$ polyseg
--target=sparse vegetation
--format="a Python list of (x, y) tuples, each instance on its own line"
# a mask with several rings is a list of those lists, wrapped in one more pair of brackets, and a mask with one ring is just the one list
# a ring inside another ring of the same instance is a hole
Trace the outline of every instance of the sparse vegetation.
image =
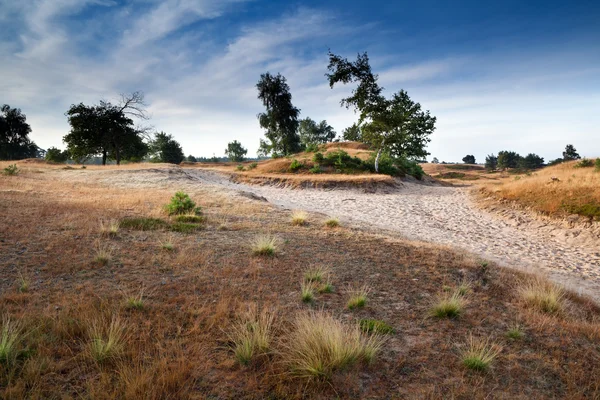
[(168, 251), (172, 251), (175, 249), (174, 240), (173, 236), (168, 236), (166, 239), (159, 241), (159, 246), (160, 244), (161, 249)]
[(125, 305), (127, 309), (138, 310), (140, 310), (144, 309), (145, 304), (143, 296), (143, 289), (141, 289), (139, 293), (140, 294), (135, 295), (127, 296), (125, 300)]
[(103, 266), (107, 265), (111, 262), (113, 254), (113, 248), (107, 244), (97, 243), (95, 249), (95, 256), (94, 261), (98, 263)]
[(308, 216), (308, 214), (304, 211), (298, 210), (300, 211), (294, 211), (291, 216), (291, 221), (293, 225), (300, 226), (306, 225)]
[(190, 214), (187, 214), (183, 215), (179, 215), (175, 216), (175, 221), (179, 222), (180, 223), (193, 223), (197, 224), (202, 223), (204, 219), (201, 215)]
[(305, 281), (312, 282), (316, 282), (320, 283), (326, 281), (329, 275), (329, 270), (326, 268), (321, 266), (317, 266), (317, 267), (312, 268), (305, 272), (304, 277)]
[(475, 338), (471, 335), (465, 349), (461, 353), (461, 358), (463, 365), (469, 369), (477, 371), (486, 371), (490, 366), (493, 361), (501, 351), (502, 347), (494, 343), (491, 343), (488, 339), (484, 340)]
[(438, 318), (456, 318), (461, 314), (466, 303), (466, 300), (463, 295), (462, 296), (458, 290), (450, 294), (445, 292), (438, 296), (438, 298), (436, 302), (433, 306), (431, 310), (432, 315)]
[(526, 305), (544, 313), (554, 314), (560, 312), (563, 308), (564, 299), (565, 293), (563, 289), (552, 283), (541, 278), (532, 278), (520, 287), (519, 293)]
[(4, 168), (3, 173), (10, 176), (18, 175), (20, 171), (15, 163)]
[(594, 161), (589, 159), (583, 158), (574, 165), (574, 168), (587, 168), (594, 167)]
[(366, 333), (387, 334), (395, 333), (393, 327), (383, 321), (372, 319), (362, 319), (359, 324), (362, 331)]
[(30, 284), (28, 279), (25, 277), (23, 275), (20, 271), (19, 274), (19, 281), (18, 291), (21, 293), (25, 293), (29, 291)]
[(254, 255), (267, 256), (274, 256), (278, 252), (280, 245), (280, 239), (275, 236), (266, 234), (262, 234), (257, 236), (252, 240), (251, 245), (252, 252)]
[(115, 236), (119, 233), (120, 224), (118, 220), (113, 220), (107, 221), (101, 220), (100, 223), (100, 231), (102, 235), (109, 236)]
[(113, 317), (110, 321), (103, 319), (99, 319), (92, 322), (89, 335), (89, 351), (92, 358), (100, 364), (114, 361), (122, 356), (124, 349), (124, 342), (125, 326), (121, 320), (117, 317)]
[(4, 366), (12, 366), (16, 361), (20, 351), (23, 338), (23, 330), (21, 324), (17, 321), (12, 320), (6, 315), (4, 315), (2, 321), (2, 327), (0, 333), (0, 369)]
[(260, 312), (253, 308), (240, 318), (233, 326), (228, 334), (232, 349), (236, 358), (241, 365), (248, 365), (255, 357), (266, 354), (269, 352), (273, 338), (272, 339), (273, 323), (276, 315), (270, 310), (264, 310)]
[(193, 233), (203, 228), (200, 224), (183, 222), (176, 222), (172, 224), (171, 223), (170, 229), (171, 231), (176, 232), (190, 234), (188, 233)]
[(361, 288), (350, 291), (350, 297), (347, 303), (347, 308), (351, 310), (364, 307), (366, 305), (368, 296), (370, 289), (365, 286), (361, 287)]
[(340, 222), (338, 218), (332, 217), (333, 218), (329, 218), (325, 221), (325, 225), (330, 228), (335, 228), (340, 226)]
[(523, 338), (524, 334), (523, 328), (518, 324), (515, 324), (510, 327), (506, 333), (507, 338), (511, 339), (512, 340), (519, 340)]

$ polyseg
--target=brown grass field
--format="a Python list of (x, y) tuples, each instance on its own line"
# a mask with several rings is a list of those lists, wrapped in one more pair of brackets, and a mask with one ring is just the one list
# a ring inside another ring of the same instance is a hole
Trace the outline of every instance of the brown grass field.
[[(324, 225), (325, 215), (308, 214), (302, 223), (292, 223), (292, 212), (234, 194), (173, 179), (158, 187), (141, 178), (160, 173), (161, 165), (135, 165), (66, 170), (59, 166), (17, 162), (22, 172), (15, 176), (0, 176), (0, 318), (0, 397), (8, 399), (189, 399), (327, 398), (598, 399), (600, 395), (600, 308), (589, 300), (561, 290), (541, 278), (502, 268), (451, 249), (340, 226), (331, 228)], [(175, 221), (162, 210), (177, 189), (183, 189), (202, 207), (204, 222), (188, 233), (170, 231)], [(361, 319), (383, 320), (394, 332), (373, 335), (356, 330)], [(252, 246), (259, 234), (274, 239), (275, 255), (255, 255)], [(133, 217), (162, 219), (157, 230), (140, 230), (124, 223)], [(300, 289), (312, 290), (313, 300), (305, 302)], [(366, 292), (366, 305), (360, 306), (356, 298), (350, 299)], [(105, 177), (122, 177), (117, 185)], [(121, 228), (111, 229), (111, 221), (121, 223)]]

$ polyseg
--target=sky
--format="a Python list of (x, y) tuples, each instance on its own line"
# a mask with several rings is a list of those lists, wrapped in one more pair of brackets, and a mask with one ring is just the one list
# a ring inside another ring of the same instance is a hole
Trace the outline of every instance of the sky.
[(459, 161), (467, 154), (473, 154), (482, 163), (486, 155), (504, 150), (538, 154), (548, 160), (560, 157), (566, 144), (573, 143), (582, 156), (600, 157), (600, 1), (560, 1), (406, 1), (372, 0), (368, 1), (178, 0), (0, 0), (0, 103), (21, 108), (32, 128), (31, 138), (41, 147), (65, 147), (61, 138), (70, 131), (65, 114), (71, 104), (117, 100), (120, 93), (144, 91), (153, 128), (173, 135), (188, 156), (223, 156), (227, 143), (238, 139), (253, 157), (264, 134), (258, 123), (257, 114), (264, 111), (255, 86), (262, 72), (281, 73), (288, 79), (294, 105), (301, 109), (301, 117), (328, 121), (338, 133), (358, 120), (356, 113), (340, 106), (340, 100), (351, 90), (351, 86), (330, 88), (326, 79), (328, 50), (352, 59), (366, 50), (387, 96), (401, 89), (438, 119), (428, 151), (441, 161)]

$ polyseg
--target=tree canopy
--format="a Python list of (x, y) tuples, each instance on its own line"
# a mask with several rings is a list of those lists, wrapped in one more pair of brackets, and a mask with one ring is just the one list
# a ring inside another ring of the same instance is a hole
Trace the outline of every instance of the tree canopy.
[(355, 62), (351, 62), (344, 58), (329, 52), (329, 61), (327, 77), (331, 88), (338, 84), (357, 83), (350, 96), (341, 100), (341, 105), (354, 108), (360, 115), (358, 124), (362, 131), (362, 141), (368, 143), (378, 151), (375, 161), (375, 170), (378, 171), (381, 152), (389, 152), (391, 156), (400, 158), (423, 159), (429, 154), (426, 150), (427, 143), (431, 141), (429, 137), (435, 129), (436, 118), (430, 115), (429, 111), (421, 111), (421, 105), (411, 100), (406, 91), (401, 90), (388, 99), (382, 95), (383, 89), (377, 82), (378, 76), (372, 73), (367, 53), (359, 54)]
[(461, 159), (466, 164), (474, 164), (476, 163), (476, 159), (474, 155), (467, 155)]
[(231, 161), (238, 162), (244, 161), (245, 155), (247, 154), (247, 150), (241, 144), (241, 143), (236, 140), (232, 142), (228, 143), (228, 147), (225, 151), (225, 153)]
[(265, 135), (267, 140), (260, 139), (259, 154), (266, 156), (270, 154), (275, 157), (288, 155), (300, 151), (301, 149), (300, 139), (297, 133), (299, 123), (298, 119), (301, 110), (293, 106), (290, 90), (285, 78), (280, 74), (274, 76), (267, 72), (261, 76), (256, 86), (258, 90), (258, 97), (266, 108), (266, 112), (258, 114), (258, 118), (261, 128), (266, 130)]
[(0, 160), (17, 160), (27, 158), (34, 158), (39, 156), (41, 151), (35, 143), (29, 139), (29, 135), (31, 132), (31, 127), (26, 121), (26, 116), (17, 108), (12, 108), (6, 104), (0, 108)]
[(181, 163), (185, 158), (181, 145), (173, 138), (173, 136), (161, 131), (161, 132), (155, 134), (154, 138), (150, 143), (149, 149), (153, 162), (158, 162), (176, 164)]
[(517, 153), (513, 151), (499, 151), (497, 158), (497, 164), (498, 168), (504, 169), (511, 168), (515, 168), (518, 166), (521, 156)]
[(312, 145), (316, 145), (331, 142), (335, 139), (336, 133), (333, 127), (328, 124), (325, 119), (318, 123), (310, 118), (308, 117), (301, 120), (299, 124), (299, 131), (300, 140), (303, 146), (307, 147)]
[(485, 163), (485, 167), (486, 169), (491, 171), (496, 169), (498, 165), (498, 157), (493, 154), (489, 154), (491, 155), (486, 156)]
[(343, 140), (350, 141), (362, 141), (362, 135), (360, 127), (358, 124), (355, 123), (349, 127), (345, 128), (342, 132), (342, 136)]
[(52, 162), (60, 163), (64, 163), (69, 160), (70, 155), (68, 151), (66, 150), (62, 151), (56, 147), (52, 147), (47, 149), (45, 156), (45, 160)]
[(566, 147), (564, 152), (563, 153), (562, 152), (564, 161), (568, 161), (581, 159), (581, 158), (574, 146), (572, 144), (568, 144)]

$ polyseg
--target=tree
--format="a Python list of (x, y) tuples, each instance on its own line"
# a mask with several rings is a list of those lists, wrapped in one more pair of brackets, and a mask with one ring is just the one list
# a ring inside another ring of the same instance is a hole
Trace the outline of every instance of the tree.
[(331, 88), (338, 83), (346, 84), (351, 83), (358, 83), (350, 96), (341, 100), (341, 106), (351, 107), (360, 112), (359, 122), (362, 132), (362, 141), (368, 143), (378, 151), (375, 160), (375, 170), (379, 172), (379, 162), (382, 152), (388, 152), (392, 157), (423, 159), (430, 154), (424, 149), (430, 140), (429, 136), (435, 129), (436, 118), (431, 116), (429, 111), (422, 111), (420, 104), (411, 100), (406, 91), (402, 90), (392, 95), (391, 99), (386, 99), (382, 94), (383, 88), (377, 84), (378, 76), (372, 73), (367, 53), (359, 54), (355, 62), (350, 62), (346, 59), (329, 52), (329, 62), (328, 69), (330, 73), (326, 74)]
[(439, 161), (437, 157), (433, 157), (432, 162), (434, 164), (438, 164), (439, 162)]
[(517, 167), (521, 158), (519, 154), (513, 151), (502, 151), (498, 153), (497, 162), (497, 166), (502, 169), (513, 168)]
[(362, 141), (362, 137), (361, 130), (358, 124), (354, 123), (352, 126), (345, 128), (342, 132), (342, 136), (344, 140), (349, 141)]
[(467, 155), (461, 160), (466, 164), (476, 164), (476, 160), (474, 156), (475, 155)]
[(498, 157), (497, 157), (493, 154), (489, 154), (491, 155), (486, 156), (485, 162), (485, 166), (486, 170), (492, 170), (492, 171), (496, 169), (498, 165)]
[(242, 147), (241, 143), (236, 140), (232, 142), (228, 143), (228, 148), (224, 151), (231, 161), (235, 162), (239, 162), (244, 161), (244, 158), (247, 153), (247, 149)]
[(576, 160), (581, 159), (581, 158), (572, 144), (568, 144), (565, 149), (566, 150), (562, 153), (563, 155), (563, 160), (566, 161)]
[(121, 95), (121, 100), (117, 105), (101, 100), (99, 105), (87, 106), (82, 103), (70, 107), (66, 114), (72, 130), (63, 139), (67, 146), (69, 152), (74, 159), (84, 162), (89, 158), (98, 155), (102, 155), (102, 164), (105, 165), (108, 159), (114, 159), (118, 166), (122, 159), (129, 160), (140, 160), (148, 153), (148, 147), (143, 140), (147, 128), (134, 127), (134, 121), (129, 117), (134, 117), (142, 119), (147, 119), (144, 109), (143, 96), (139, 91), (129, 95)]
[(69, 158), (69, 152), (66, 150), (62, 151), (59, 149), (55, 147), (50, 147), (52, 148), (48, 148), (45, 155), (45, 159), (48, 161), (58, 163), (65, 163)]
[(529, 153), (526, 157), (522, 158), (519, 163), (519, 167), (527, 169), (538, 169), (543, 167), (544, 165), (544, 158), (541, 157), (533, 153)]
[(39, 156), (41, 151), (35, 143), (29, 139), (29, 135), (31, 132), (31, 127), (26, 121), (26, 116), (17, 108), (12, 108), (6, 104), (0, 108), (0, 160), (17, 160), (27, 158), (35, 158)]
[(329, 125), (326, 120), (324, 120), (317, 124), (315, 121), (308, 117), (300, 121), (298, 130), (301, 143), (306, 147), (312, 145), (316, 145), (331, 142), (335, 139), (336, 135), (334, 128)]
[(189, 162), (197, 162), (196, 156), (195, 158), (193, 155), (190, 155), (185, 159)]
[(285, 78), (280, 74), (274, 76), (267, 72), (261, 76), (256, 86), (258, 90), (258, 97), (266, 108), (266, 112), (258, 114), (259, 123), (261, 127), (266, 130), (265, 134), (267, 141), (261, 139), (260, 142), (259, 154), (266, 155), (272, 154), (273, 157), (283, 156), (301, 151), (300, 139), (297, 133), (299, 123), (298, 120), (300, 110), (292, 105), (292, 98), (289, 87)]
[(178, 164), (182, 162), (185, 158), (181, 145), (177, 141), (173, 139), (172, 135), (167, 134), (161, 131), (160, 133), (155, 133), (155, 137), (150, 144), (150, 152), (152, 155), (152, 161), (165, 163)]

